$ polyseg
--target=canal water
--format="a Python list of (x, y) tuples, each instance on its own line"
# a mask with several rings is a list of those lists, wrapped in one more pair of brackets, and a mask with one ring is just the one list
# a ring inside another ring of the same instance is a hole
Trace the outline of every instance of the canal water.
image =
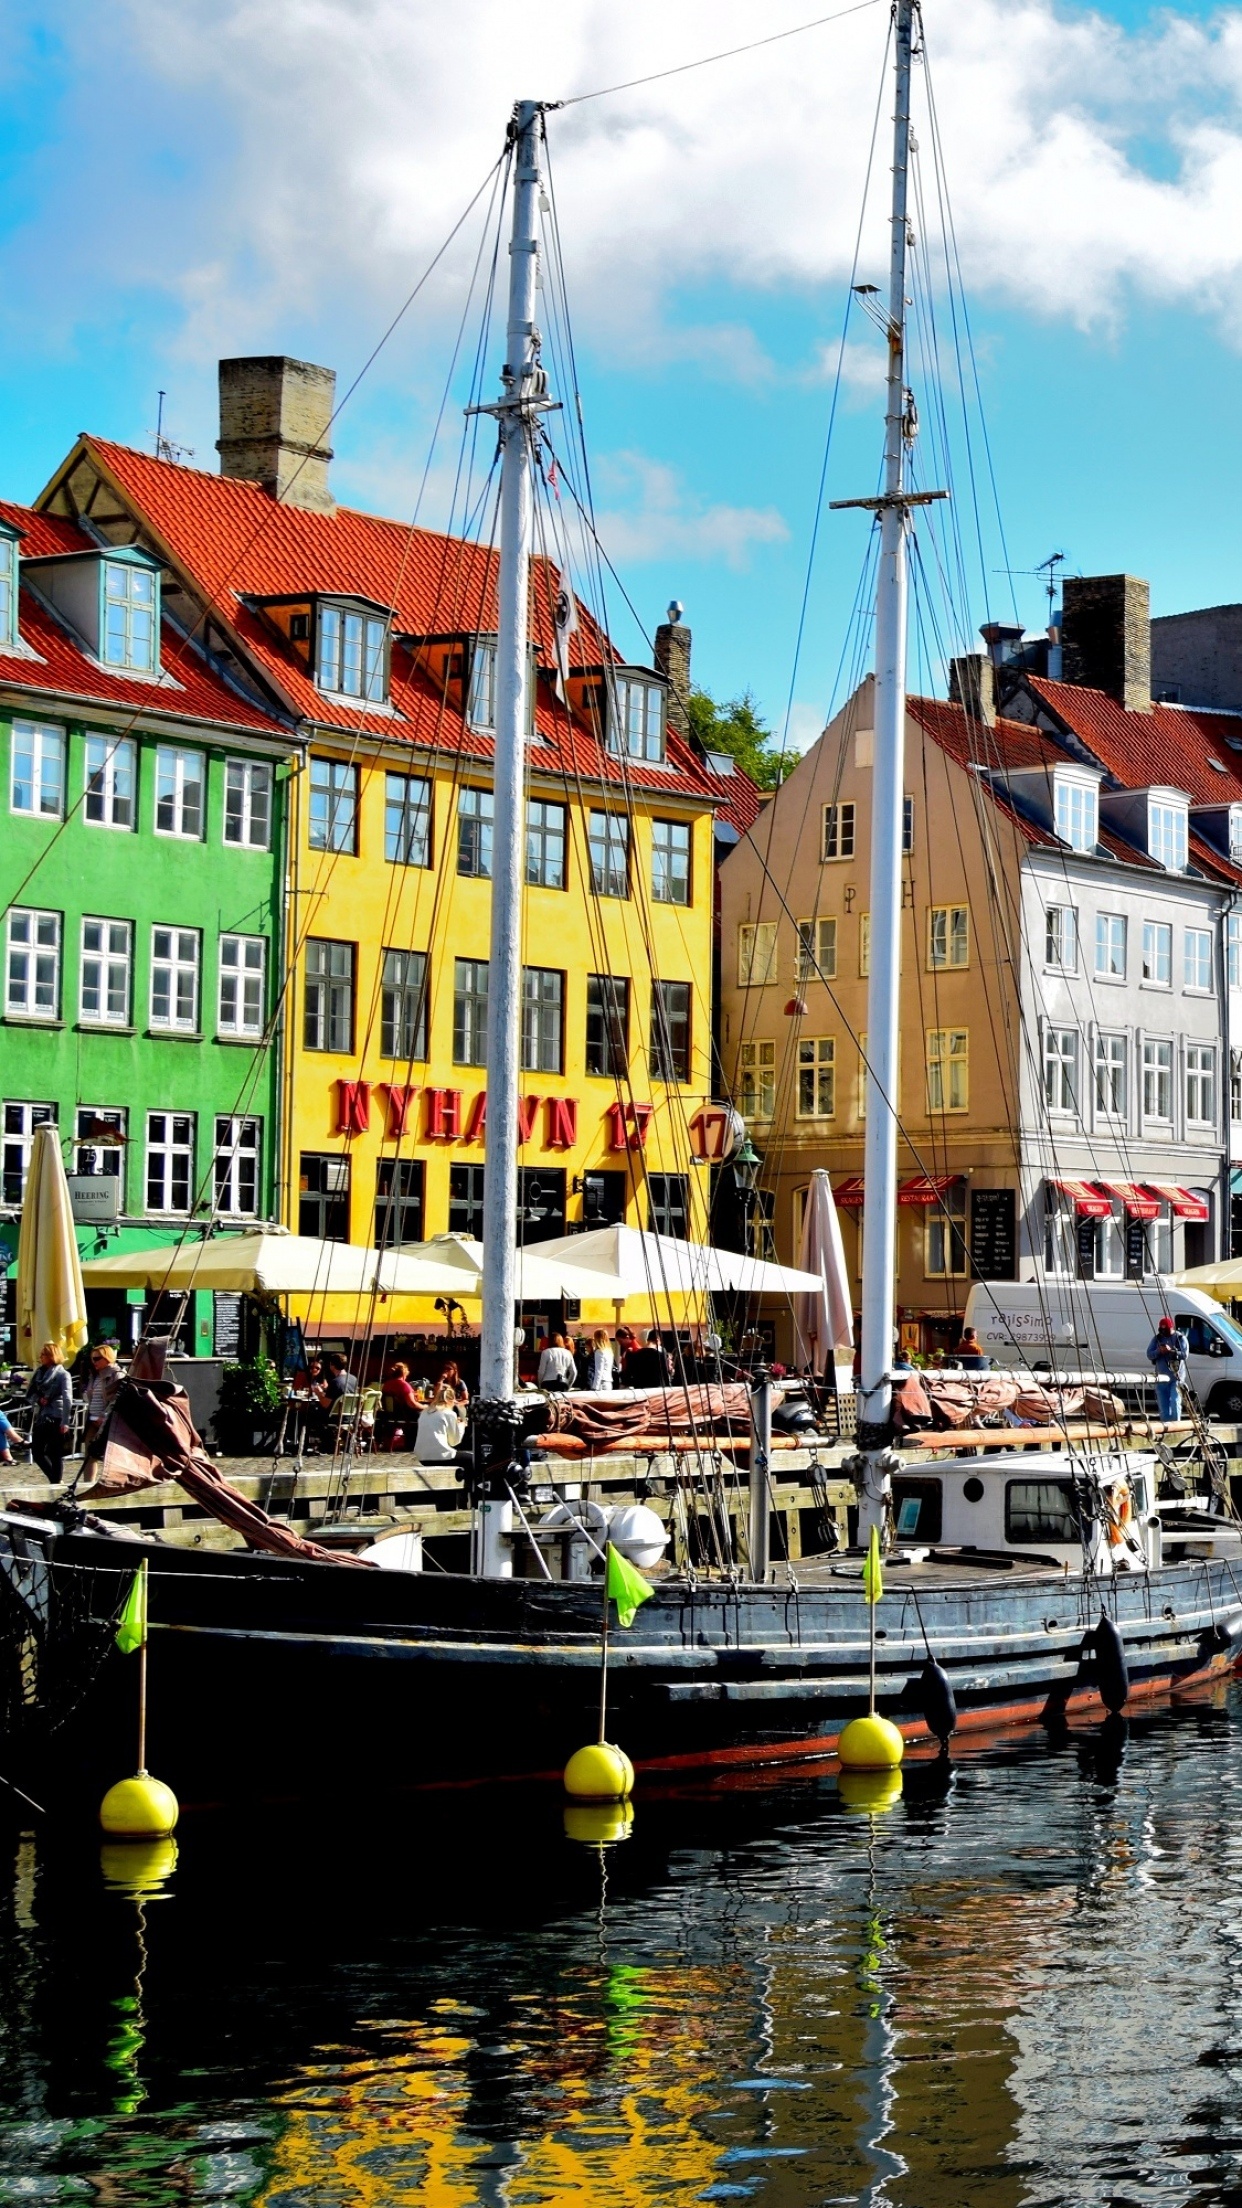
[(1211, 1702), (1052, 1742), (1038, 1730), (937, 1766), (909, 1765), (900, 1797), (884, 1810), (850, 1805), (832, 1779), (638, 1801), (630, 1837), (606, 1849), (565, 1836), (561, 1804), (540, 1796), (403, 1801), (379, 1814), (333, 1799), (329, 1746), (315, 1811), (271, 1810), (250, 1821), (202, 1811), (184, 1821), (174, 1868), (101, 1851), (93, 1837), (16, 1822), (0, 1830), (0, 2202), (97, 2202), (127, 2208), (194, 2202), (297, 2208), (570, 2204), (599, 2208), (720, 2200), (787, 2208), (886, 2202), (894, 2208), (1094, 2208), (1242, 2204), (1242, 1696), (1221, 1690)]

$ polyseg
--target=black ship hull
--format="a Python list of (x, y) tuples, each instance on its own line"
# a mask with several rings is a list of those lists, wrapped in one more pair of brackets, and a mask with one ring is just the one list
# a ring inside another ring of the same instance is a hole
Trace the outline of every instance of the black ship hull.
[[(135, 1545), (88, 1529), (24, 1528), (0, 1519), (6, 1774), (44, 1786), (104, 1784), (132, 1766), (137, 1665), (114, 1647), (114, 1627), (141, 1553), (150, 1558), (149, 1763), (186, 1801), (311, 1793), (346, 1781), (393, 1789), (558, 1776), (572, 1751), (596, 1735), (600, 1674), (600, 1593), (596, 1584), (367, 1571), (341, 1564)], [(1133, 1699), (1228, 1674), (1242, 1653), (1242, 1604), (1228, 1563), (1206, 1559), (1108, 1579), (1012, 1567), (929, 1573), (913, 1592), (892, 1572), (877, 1637), (877, 1706), (913, 1739), (926, 1738), (919, 1675), (930, 1652), (950, 1677), (963, 1729), (1102, 1712), (1090, 1638), (1103, 1608), (1121, 1631)], [(628, 1631), (611, 1631), (608, 1672), (609, 1732), (644, 1774), (726, 1773), (832, 1755), (841, 1726), (868, 1707), (868, 1613), (857, 1580), (827, 1577), (813, 1584), (765, 1586), (663, 1579)]]

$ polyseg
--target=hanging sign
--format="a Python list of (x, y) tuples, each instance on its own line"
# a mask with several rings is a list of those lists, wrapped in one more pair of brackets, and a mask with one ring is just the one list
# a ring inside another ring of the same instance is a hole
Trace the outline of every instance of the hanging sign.
[(77, 1223), (106, 1224), (115, 1222), (121, 1214), (121, 1180), (119, 1175), (95, 1175), (75, 1174), (67, 1176), (73, 1218)]

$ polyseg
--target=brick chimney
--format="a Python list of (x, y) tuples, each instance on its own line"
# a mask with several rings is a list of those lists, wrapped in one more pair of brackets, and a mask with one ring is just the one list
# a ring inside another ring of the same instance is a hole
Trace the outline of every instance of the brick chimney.
[(1151, 711), (1151, 642), (1149, 586), (1145, 580), (1120, 574), (1088, 578), (1064, 577), (1061, 633), (1062, 649), (1062, 680), (1102, 690), (1129, 710)]
[(989, 727), (995, 725), (997, 714), (996, 689), (996, 667), (990, 654), (971, 653), (949, 660), (949, 698), (963, 707), (970, 718)]
[(689, 729), (687, 706), (691, 685), (691, 655), (692, 633), (681, 621), (682, 606), (675, 601), (668, 608), (669, 619), (657, 627), (654, 640), (655, 667), (666, 679), (669, 685), (667, 721), (676, 733), (685, 738)]
[(323, 512), (334, 511), (328, 474), (332, 453), (326, 439), (335, 401), (335, 370), (281, 356), (263, 356), (219, 361), (220, 436), (217, 443), (221, 475), (258, 483), (274, 498), (291, 505)]

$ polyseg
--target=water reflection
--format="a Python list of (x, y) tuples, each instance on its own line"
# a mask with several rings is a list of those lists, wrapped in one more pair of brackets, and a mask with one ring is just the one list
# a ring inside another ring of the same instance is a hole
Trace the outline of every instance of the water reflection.
[(575, 2204), (749, 2200), (775, 2208), (862, 2202), (905, 2208), (1212, 2204), (1240, 2197), (1242, 2142), (1234, 2114), (1241, 2068), (1238, 1702), (1216, 1704), (1057, 1745), (1034, 1734), (1003, 1754), (905, 1769), (900, 1792), (857, 1804), (831, 1780), (725, 1798), (640, 1800), (622, 1832), (568, 1837), (559, 1800), (515, 1800), (463, 1819), (416, 1801), (369, 1826), (189, 1819), (171, 1852), (139, 1859), (81, 1836), (11, 1828), (0, 1836), (0, 2202), (262, 2203), (264, 2208)]

